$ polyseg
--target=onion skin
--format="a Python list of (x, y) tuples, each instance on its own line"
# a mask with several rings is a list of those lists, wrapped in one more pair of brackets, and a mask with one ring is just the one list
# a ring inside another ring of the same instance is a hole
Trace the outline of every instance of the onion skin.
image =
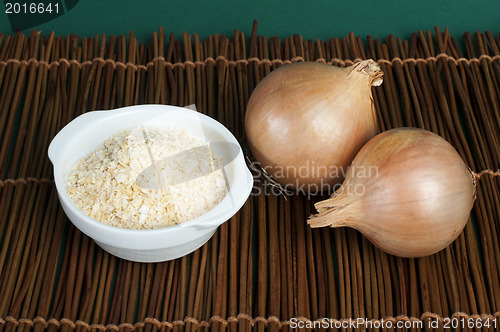
[[(347, 226), (358, 230), (376, 246), (388, 253), (404, 257), (420, 257), (433, 254), (445, 248), (457, 238), (467, 223), (475, 198), (475, 180), (471, 172), (454, 148), (440, 136), (424, 130), (412, 128), (398, 128), (381, 133), (369, 141), (360, 151), (355, 158), (343, 184), (336, 195), (315, 205), (319, 214), (310, 217), (308, 222), (311, 227), (320, 227), (325, 226), (336, 227)], [(377, 175), (374, 171), (368, 176), (366, 169), (377, 166)], [(365, 190), (361, 194), (361, 187)]]
[[(286, 188), (294, 189), (314, 185), (319, 189), (328, 189), (342, 182), (347, 169), (355, 155), (364, 144), (377, 133), (377, 121), (371, 93), (371, 86), (381, 85), (383, 72), (373, 60), (366, 60), (349, 67), (342, 68), (315, 62), (301, 62), (285, 65), (273, 71), (260, 82), (252, 93), (246, 109), (245, 122), (245, 129), (248, 142), (253, 155), (263, 169)], [(338, 176), (332, 176), (333, 171), (338, 170)]]

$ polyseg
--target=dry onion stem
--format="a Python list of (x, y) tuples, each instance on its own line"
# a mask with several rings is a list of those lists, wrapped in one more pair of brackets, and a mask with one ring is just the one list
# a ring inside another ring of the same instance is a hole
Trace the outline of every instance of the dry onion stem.
[(417, 257), (429, 255), (439, 251), (447, 246), (460, 234), (468, 219), (474, 200), (475, 178), (453, 147), (440, 136), (424, 130), (412, 128), (401, 128), (390, 130), (376, 136), (365, 145), (355, 158), (342, 186), (331, 198), (314, 204), (319, 214), (311, 216), (308, 223), (312, 227), (328, 226), (333, 227), (347, 226), (359, 230), (374, 244), (390, 254), (406, 257)]

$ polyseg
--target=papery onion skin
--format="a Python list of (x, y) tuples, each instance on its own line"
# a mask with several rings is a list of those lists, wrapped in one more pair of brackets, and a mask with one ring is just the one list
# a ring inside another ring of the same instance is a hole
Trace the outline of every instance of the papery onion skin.
[[(475, 188), (475, 180), (471, 172), (455, 149), (445, 140), (436, 134), (416, 128), (398, 128), (381, 133), (369, 141), (356, 156), (342, 186), (335, 197), (315, 204), (319, 214), (311, 217), (308, 222), (311, 227), (329, 226), (334, 227), (347, 226), (357, 229), (376, 246), (390, 254), (405, 257), (419, 257), (431, 255), (445, 248), (457, 238), (467, 223), (474, 202)], [(376, 177), (373, 171), (371, 176), (359, 176), (360, 172), (376, 165), (378, 170)], [(365, 189), (361, 195), (361, 186)], [(356, 187), (358, 194), (354, 193)]]
[(381, 85), (383, 72), (373, 60), (367, 60), (345, 68), (314, 62), (301, 62), (289, 64), (274, 70), (259, 83), (251, 95), (246, 109), (245, 124), (246, 136), (253, 155), (263, 169), (285, 187), (298, 189), (304, 186), (314, 185), (321, 188), (325, 187), (330, 188), (342, 181), (352, 160), (361, 147), (377, 133), (377, 119), (371, 93), (371, 86)]

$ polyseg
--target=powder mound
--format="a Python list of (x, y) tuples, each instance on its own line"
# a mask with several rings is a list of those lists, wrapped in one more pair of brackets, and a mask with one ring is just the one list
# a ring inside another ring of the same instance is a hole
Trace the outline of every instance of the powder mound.
[[(214, 155), (204, 141), (179, 128), (140, 128), (122, 131), (105, 140), (103, 144), (87, 156), (79, 160), (73, 167), (67, 182), (67, 191), (73, 202), (87, 215), (105, 224), (130, 229), (153, 229), (182, 223), (202, 215), (217, 205), (227, 195), (227, 186), (222, 169), (222, 161)], [(155, 184), (151, 186), (143, 185), (144, 183)], [(146, 170), (157, 170), (161, 172), (151, 171)]]

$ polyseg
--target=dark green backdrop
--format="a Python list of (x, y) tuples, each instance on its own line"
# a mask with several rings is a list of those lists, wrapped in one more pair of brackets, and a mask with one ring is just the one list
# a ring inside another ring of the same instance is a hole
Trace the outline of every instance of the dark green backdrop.
[[(67, 0), (62, 2), (62, 8), (65, 13), (45, 23), (39, 24), (34, 28), (46, 34), (52, 30), (62, 36), (73, 33), (83, 36), (91, 36), (102, 33), (119, 35), (128, 33), (133, 29), (140, 41), (148, 41), (153, 31), (157, 31), (161, 24), (167, 32), (173, 32), (179, 37), (182, 32), (198, 33), (202, 39), (209, 34), (218, 33), (232, 36), (234, 29), (238, 29), (249, 36), (254, 18), (259, 20), (258, 33), (269, 36), (278, 36), (282, 38), (297, 33), (305, 38), (324, 39), (331, 37), (343, 37), (351, 31), (364, 38), (368, 33), (377, 38), (382, 38), (391, 33), (406, 39), (410, 33), (421, 30), (433, 30), (437, 24), (442, 28), (449, 27), (453, 36), (460, 37), (466, 31), (472, 32), (490, 30), (496, 35), (500, 30), (500, 1), (430, 0), (411, 1), (399, 0), (374, 1), (370, 0), (341, 1), (337, 0), (315, 1), (256, 0), (252, 1), (235, 0), (231, 1), (185, 0), (146, 0), (142, 1), (112, 0)], [(4, 7), (0, 14), (0, 32), (13, 33)], [(17, 26), (26, 18), (17, 18)], [(39, 17), (26, 19), (36, 21), (41, 21)], [(4, 0), (4, 4), (13, 1)]]

